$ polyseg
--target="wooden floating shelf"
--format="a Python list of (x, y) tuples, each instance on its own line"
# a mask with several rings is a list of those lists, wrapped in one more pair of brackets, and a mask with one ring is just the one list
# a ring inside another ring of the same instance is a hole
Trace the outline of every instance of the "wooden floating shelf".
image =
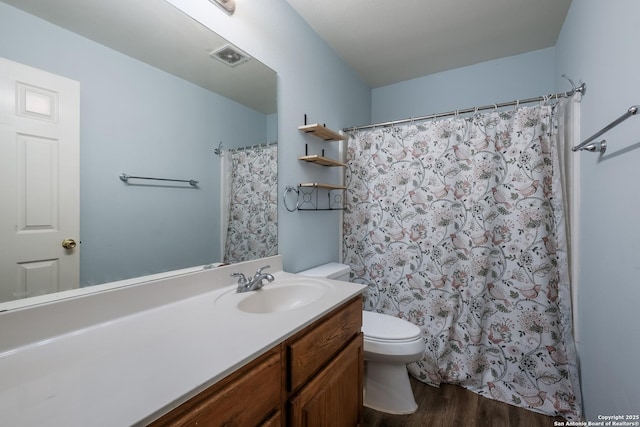
[(298, 129), (306, 133), (310, 133), (317, 137), (322, 139), (326, 141), (333, 141), (346, 140), (347, 137), (336, 132), (324, 126), (317, 124), (312, 124), (308, 125), (299, 126)]
[(298, 157), (298, 160), (307, 161), (305, 162), (315, 163), (323, 166), (338, 167), (344, 167), (348, 166), (344, 163), (337, 161), (333, 159), (317, 155), (310, 155)]
[(313, 183), (302, 183), (298, 186), (303, 187), (309, 187), (326, 189), (331, 190), (345, 190), (348, 188), (345, 186), (333, 185), (329, 184)]

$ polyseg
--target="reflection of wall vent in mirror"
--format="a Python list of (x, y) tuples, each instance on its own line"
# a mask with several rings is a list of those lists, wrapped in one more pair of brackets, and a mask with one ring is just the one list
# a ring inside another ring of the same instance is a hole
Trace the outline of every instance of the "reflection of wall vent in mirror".
[(210, 56), (224, 63), (229, 66), (234, 67), (248, 61), (251, 57), (247, 54), (236, 47), (230, 44), (226, 44), (220, 48), (211, 52)]

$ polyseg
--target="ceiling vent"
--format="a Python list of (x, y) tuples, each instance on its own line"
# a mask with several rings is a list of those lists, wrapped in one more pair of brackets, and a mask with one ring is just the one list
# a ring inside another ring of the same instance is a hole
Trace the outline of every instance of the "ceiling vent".
[(211, 57), (220, 61), (231, 67), (237, 66), (248, 61), (251, 57), (247, 54), (231, 44), (227, 44), (218, 49), (213, 51), (209, 54)]

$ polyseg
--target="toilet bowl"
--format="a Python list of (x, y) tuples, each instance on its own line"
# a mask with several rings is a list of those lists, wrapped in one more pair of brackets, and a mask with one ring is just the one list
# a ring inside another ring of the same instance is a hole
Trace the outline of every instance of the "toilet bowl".
[[(378, 411), (394, 414), (409, 414), (415, 412), (417, 406), (411, 387), (406, 365), (421, 359), (425, 350), (425, 345), (420, 328), (408, 321), (385, 314), (363, 311), (364, 358), (365, 362), (364, 391), (364, 405)], [(306, 276), (321, 277), (336, 280), (349, 281), (350, 267), (339, 263), (329, 263), (298, 273)]]

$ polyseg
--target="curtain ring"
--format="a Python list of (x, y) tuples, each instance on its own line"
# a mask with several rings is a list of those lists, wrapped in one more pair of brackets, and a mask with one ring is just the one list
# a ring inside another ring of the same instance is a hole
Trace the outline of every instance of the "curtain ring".
[(288, 184), (285, 188), (283, 195), (283, 203), (287, 211), (292, 212), (293, 212), (297, 210), (299, 206), (298, 197), (296, 198), (296, 205), (294, 209), (290, 209), (287, 204), (287, 200), (286, 199), (287, 195), (290, 191), (294, 191), (295, 192), (297, 196), (299, 196), (299, 190), (293, 186), (289, 185)]

